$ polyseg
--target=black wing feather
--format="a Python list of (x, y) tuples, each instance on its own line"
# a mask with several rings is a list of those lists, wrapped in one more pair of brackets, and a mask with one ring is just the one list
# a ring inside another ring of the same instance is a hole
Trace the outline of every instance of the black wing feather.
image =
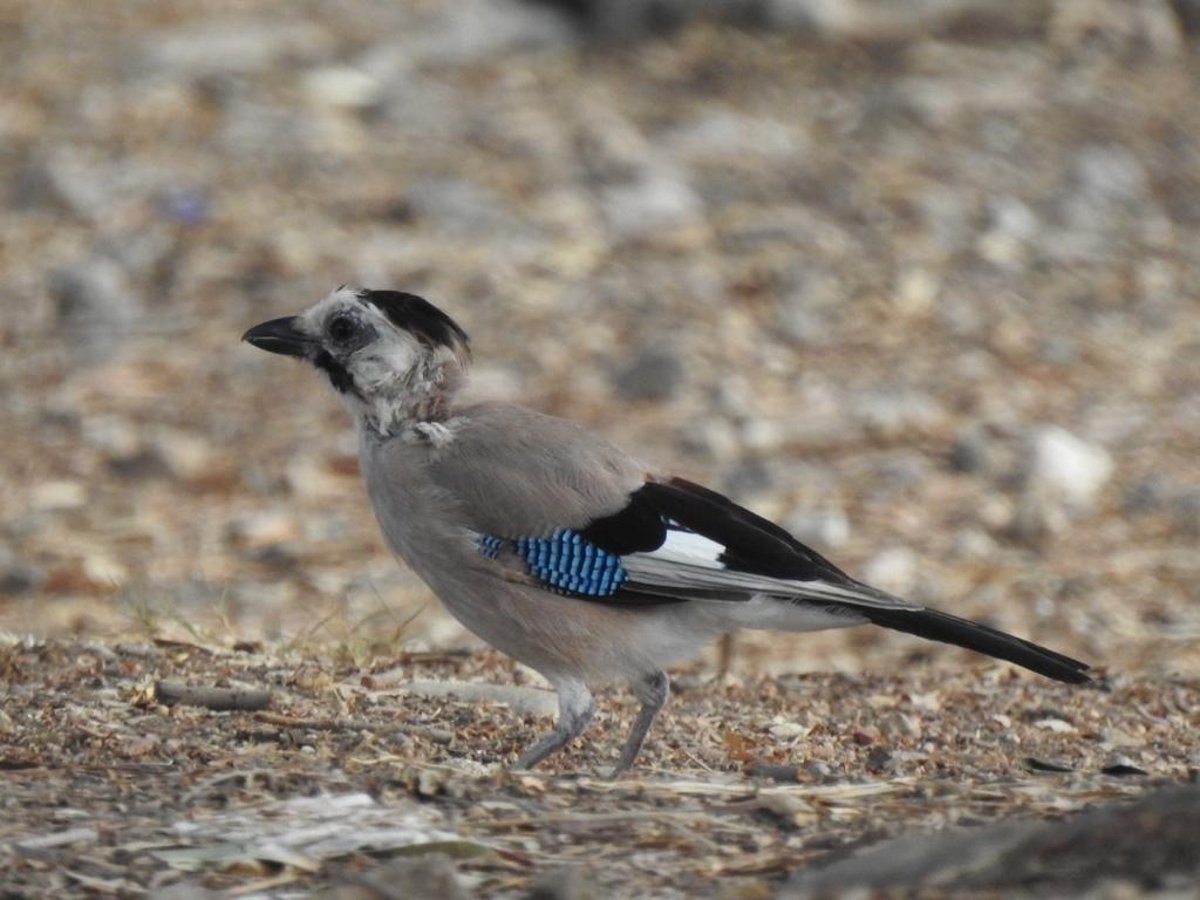
[(592, 521), (579, 532), (586, 539), (612, 553), (652, 552), (662, 546), (667, 537), (668, 521), (722, 544), (726, 549), (720, 560), (729, 569), (771, 577), (801, 580), (821, 580), (847, 585), (856, 583), (828, 560), (803, 544), (778, 525), (740, 506), (721, 494), (680, 478), (649, 482), (632, 494), (627, 505), (615, 514)]
[[(680, 526), (721, 544), (726, 549), (719, 558), (726, 569), (773, 578), (832, 584), (853, 589), (864, 598), (895, 599), (855, 580), (778, 525), (742, 507), (716, 492), (680, 478), (649, 482), (632, 494), (628, 505), (615, 514), (591, 522), (580, 534), (601, 548), (620, 555), (658, 550), (665, 542), (669, 527)], [(813, 603), (852, 612), (871, 623), (932, 640), (960, 646), (1017, 664), (1047, 677), (1070, 683), (1090, 682), (1085, 663), (991, 627), (932, 609), (915, 606), (844, 602), (825, 598), (807, 598), (798, 590), (796, 599), (779, 601)], [(663, 585), (626, 584), (614, 596), (599, 601), (626, 605), (649, 605), (699, 599), (737, 601), (750, 599), (744, 591), (690, 588), (675, 590)]]

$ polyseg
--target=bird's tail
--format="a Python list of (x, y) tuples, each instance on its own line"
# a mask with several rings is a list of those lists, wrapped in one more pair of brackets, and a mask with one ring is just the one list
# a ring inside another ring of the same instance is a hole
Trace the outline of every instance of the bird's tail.
[(1085, 683), (1091, 681), (1087, 664), (997, 629), (933, 609), (871, 606), (855, 607), (855, 612), (875, 624), (928, 639), (959, 646), (1005, 660), (1047, 677), (1068, 683)]

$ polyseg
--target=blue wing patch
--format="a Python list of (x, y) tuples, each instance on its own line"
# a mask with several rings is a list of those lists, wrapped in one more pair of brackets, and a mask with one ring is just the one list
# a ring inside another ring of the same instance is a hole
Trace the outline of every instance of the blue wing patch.
[(496, 559), (504, 549), (510, 549), (524, 561), (530, 574), (550, 587), (571, 594), (592, 597), (611, 597), (628, 578), (619, 556), (595, 546), (576, 532), (568, 529), (558, 529), (549, 537), (506, 540), (483, 534), (478, 539), (479, 552), (487, 558)]

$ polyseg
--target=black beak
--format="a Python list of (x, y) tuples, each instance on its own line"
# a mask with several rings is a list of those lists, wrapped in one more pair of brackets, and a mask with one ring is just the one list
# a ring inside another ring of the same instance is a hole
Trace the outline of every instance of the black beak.
[(297, 317), (284, 317), (259, 324), (246, 331), (242, 338), (257, 348), (273, 353), (301, 357), (307, 356), (309, 347), (315, 340), (299, 330)]

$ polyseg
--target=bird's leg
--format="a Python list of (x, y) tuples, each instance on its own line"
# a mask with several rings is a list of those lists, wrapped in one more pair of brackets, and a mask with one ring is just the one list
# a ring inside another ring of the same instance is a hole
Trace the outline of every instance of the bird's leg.
[(642, 703), (642, 707), (626, 742), (623, 747), (620, 757), (612, 773), (614, 777), (629, 769), (633, 764), (641, 749), (651, 725), (659, 712), (668, 700), (670, 693), (670, 682), (666, 673), (660, 670), (634, 683), (633, 688), (635, 694)]
[(571, 680), (556, 683), (559, 706), (559, 714), (553, 731), (540, 738), (521, 755), (514, 767), (518, 770), (530, 769), (559, 750), (585, 730), (595, 711), (595, 700), (583, 682)]

